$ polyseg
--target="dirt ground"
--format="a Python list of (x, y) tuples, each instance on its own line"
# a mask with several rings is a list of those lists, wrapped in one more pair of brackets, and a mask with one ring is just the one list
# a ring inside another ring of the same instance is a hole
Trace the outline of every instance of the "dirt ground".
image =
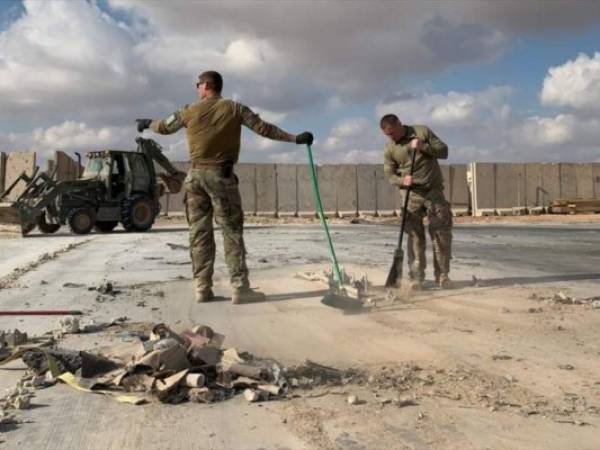
[[(192, 298), (185, 226), (172, 219), (150, 233), (119, 233), (75, 237), (64, 234), (0, 240), (0, 309), (69, 308), (84, 310), (85, 318), (100, 321), (127, 315), (131, 321), (169, 322), (176, 330), (203, 323), (226, 335), (225, 347), (234, 347), (293, 366), (308, 359), (340, 369), (347, 375), (341, 384), (324, 384), (295, 390), (284, 400), (250, 404), (240, 397), (211, 405), (154, 403), (138, 406), (124, 405), (106, 397), (78, 392), (62, 384), (36, 391), (32, 408), (18, 413), (23, 423), (0, 427), (0, 449), (346, 449), (578, 449), (597, 449), (600, 435), (600, 233), (597, 216), (555, 221), (542, 215), (539, 223), (523, 223), (523, 217), (460, 223), (455, 227), (452, 275), (456, 288), (439, 291), (430, 280), (424, 291), (410, 295), (399, 291), (394, 300), (379, 301), (352, 313), (321, 304), (324, 291), (319, 284), (294, 277), (295, 272), (328, 268), (328, 255), (320, 228), (315, 224), (247, 225), (246, 236), (253, 284), (267, 294), (267, 302), (232, 306), (220, 240), (214, 286), (220, 301), (197, 305)], [(340, 221), (332, 229), (339, 258), (350, 273), (369, 275), (375, 293), (384, 293), (382, 287), (396, 240), (397, 226), (386, 224), (350, 224)], [(64, 348), (91, 350), (115, 346), (123, 340), (119, 330), (108, 329), (99, 333), (66, 335), (60, 344)], [(37, 336), (57, 328), (57, 318), (31, 317), (0, 317), (0, 329), (17, 328)], [(15, 363), (0, 369), (0, 390), (13, 386), (23, 373), (23, 364)], [(120, 290), (119, 295), (104, 299), (88, 289), (108, 279)]]

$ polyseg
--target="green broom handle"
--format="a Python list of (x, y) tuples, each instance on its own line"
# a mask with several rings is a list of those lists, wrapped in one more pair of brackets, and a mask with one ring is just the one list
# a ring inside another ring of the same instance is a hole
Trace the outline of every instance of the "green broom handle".
[(342, 289), (342, 279), (340, 270), (336, 256), (329, 229), (325, 216), (319, 190), (317, 176), (312, 154), (311, 146), (307, 144), (307, 153), (309, 162), (310, 172), (312, 184), (312, 188), (317, 208), (317, 212), (319, 216), (321, 224), (325, 232), (329, 250), (330, 257), (332, 261), (339, 288)]

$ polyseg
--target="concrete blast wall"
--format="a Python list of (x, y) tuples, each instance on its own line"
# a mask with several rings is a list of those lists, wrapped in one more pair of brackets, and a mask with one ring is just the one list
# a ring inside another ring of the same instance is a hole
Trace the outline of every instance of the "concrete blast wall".
[[(28, 176), (32, 176), (36, 165), (36, 152), (12, 152), (7, 155), (5, 166), (4, 178), (5, 188), (8, 188), (24, 171)], [(20, 182), (13, 190), (7, 200), (15, 200), (23, 191), (26, 185), (24, 182)]]
[(6, 161), (7, 157), (5, 153), (1, 152), (0, 153), (0, 192), (3, 192), (5, 188), (5, 183), (6, 165)]
[(447, 199), (451, 204), (453, 213), (456, 215), (465, 215), (469, 214), (471, 208), (469, 187), (467, 181), (467, 164), (454, 164), (449, 166), (441, 166), (444, 167), (448, 167), (447, 176), (444, 172), (445, 188), (445, 194)]
[(56, 170), (55, 179), (58, 181), (74, 180), (79, 178), (80, 171), (83, 171), (78, 162), (73, 159), (67, 154), (61, 151), (55, 151), (55, 156), (53, 161), (49, 160), (48, 163), (48, 169), (50, 172)]
[[(326, 164), (317, 167), (317, 177), (324, 210), (328, 216), (353, 217), (360, 215), (389, 216), (399, 214), (402, 207), (402, 196), (398, 188), (389, 184), (384, 175), (382, 164), (342, 164), (338, 165)], [(251, 215), (274, 216), (295, 216), (312, 217), (316, 215), (316, 210), (308, 166), (301, 164), (251, 164), (244, 163), (236, 165), (235, 172), (239, 180), (239, 186), (244, 212)], [(458, 164), (441, 166), (445, 179), (445, 195), (452, 205), (455, 214), (467, 214), (470, 207), (470, 197), (466, 178), (467, 166)], [(183, 193), (174, 195), (166, 195), (161, 201), (163, 212), (184, 212)], [(173, 163), (180, 169), (186, 171), (189, 163)]]
[[(600, 163), (472, 163), (440, 166), (444, 179), (444, 193), (455, 215), (473, 214), (477, 216), (497, 214), (508, 214), (541, 212), (559, 198), (600, 198)], [(370, 215), (387, 216), (400, 214), (403, 204), (401, 190), (389, 184), (385, 177), (382, 164), (329, 164), (317, 167), (318, 182), (325, 211), (330, 216), (345, 216)], [(274, 216), (315, 216), (316, 212), (308, 165), (299, 164), (257, 164), (243, 163), (236, 166), (235, 171), (238, 178), (243, 209), (246, 214)], [(0, 152), (0, 192), (7, 188), (24, 171), (30, 176), (35, 169), (37, 155), (33, 152), (12, 152), (7, 154)], [(76, 179), (81, 169), (75, 160), (62, 151), (56, 151), (54, 160), (48, 160), (48, 171), (55, 169), (58, 181)], [(164, 213), (185, 212), (184, 197), (185, 188), (179, 194), (168, 194), (160, 199)], [(175, 167), (185, 172), (189, 171), (189, 162), (174, 162)], [(24, 183), (11, 194), (9, 201), (15, 198), (23, 191)]]
[(600, 197), (600, 168), (598, 163), (470, 163), (468, 177), (471, 190), (471, 199), (473, 214), (477, 216), (496, 214), (518, 214), (526, 212), (539, 212), (551, 205), (554, 200), (561, 198), (591, 198)]

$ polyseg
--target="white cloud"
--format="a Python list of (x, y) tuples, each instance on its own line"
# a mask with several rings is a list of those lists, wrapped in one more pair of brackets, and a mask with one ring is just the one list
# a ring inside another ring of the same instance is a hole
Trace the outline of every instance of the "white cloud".
[(266, 64), (276, 64), (278, 55), (268, 41), (262, 40), (256, 40), (238, 39), (231, 42), (228, 46), (225, 52), (225, 56), (228, 68), (240, 73), (251, 73), (261, 68), (264, 68)]
[(20, 150), (37, 152), (38, 158), (42, 161), (52, 157), (54, 150), (63, 150), (68, 152), (79, 151), (88, 151), (110, 149), (134, 150), (136, 146), (134, 139), (135, 135), (129, 127), (102, 127), (94, 128), (83, 122), (65, 121), (65, 122), (45, 128), (40, 127), (28, 132), (14, 133), (0, 133), (0, 148), (4, 151), (13, 151)]
[(580, 54), (575, 60), (571, 60), (560, 66), (550, 68), (545, 78), (540, 96), (542, 103), (546, 105), (569, 107), (578, 110), (600, 112), (600, 53), (596, 52), (592, 58), (584, 54)]
[(485, 90), (473, 92), (459, 92), (451, 91), (445, 94), (433, 93), (427, 93), (417, 97), (401, 94), (397, 100), (379, 103), (376, 108), (377, 114), (381, 116), (388, 113), (396, 113), (403, 122), (427, 124), (432, 126), (453, 127), (470, 127), (488, 121), (506, 121), (510, 113), (508, 101), (513, 89), (506, 86), (493, 86)]
[[(309, 9), (303, 1), (275, 2), (253, 1), (208, 2), (142, 2), (135, 0), (108, 0), (108, 5), (120, 10), (103, 12), (106, 2), (76, 0), (24, 1), (25, 12), (0, 32), (0, 146), (41, 149), (58, 145), (68, 149), (88, 145), (134, 147), (134, 117), (165, 117), (178, 107), (196, 100), (195, 78), (201, 70), (220, 69), (225, 77), (225, 96), (235, 92), (243, 103), (253, 106), (266, 119), (295, 133), (306, 127), (297, 118), (317, 126), (322, 139), (314, 145), (319, 161), (379, 161), (384, 139), (378, 128), (378, 118), (344, 119), (331, 126), (329, 122), (373, 107), (375, 102), (417, 75), (422, 81), (448, 67), (490, 60), (501, 54), (515, 31), (579, 28), (598, 19), (598, 7), (584, 0), (576, 9), (564, 3), (545, 5), (493, 2), (436, 2), (424, 8), (421, 2), (346, 2), (343, 9), (334, 2), (315, 2)], [(520, 135), (531, 155), (542, 155), (540, 140), (558, 149), (562, 145), (584, 145), (581, 155), (587, 155), (593, 123), (560, 116), (543, 118), (541, 112), (520, 124), (510, 108), (510, 87), (492, 87), (478, 91), (429, 93), (413, 96), (400, 95), (377, 104), (376, 113), (397, 112), (405, 122), (428, 124), (456, 150), (450, 154), (460, 158), (479, 153), (486, 158), (522, 157), (508, 133)], [(598, 66), (600, 57), (597, 52), (592, 58), (585, 55), (549, 70), (541, 96), (544, 104), (569, 107), (588, 114), (599, 110)], [(245, 161), (286, 160), (305, 161), (303, 149), (254, 137), (245, 139), (242, 157)], [(174, 136), (158, 138), (172, 159), (188, 159), (183, 131)], [(543, 9), (544, 22), (537, 18)]]
[(527, 119), (524, 123), (520, 131), (521, 135), (520, 141), (525, 143), (530, 146), (539, 147), (537, 146), (560, 145), (573, 141), (574, 135), (574, 129), (575, 117), (571, 115), (559, 115), (555, 117), (542, 117), (534, 116)]
[(329, 134), (325, 139), (322, 148), (324, 151), (319, 162), (338, 162), (347, 163), (370, 162), (377, 162), (381, 159), (386, 138), (380, 131), (376, 120), (362, 117), (341, 120), (330, 130)]
[(18, 116), (47, 121), (51, 114), (83, 113), (86, 117), (99, 114), (107, 107), (122, 108), (124, 103), (138, 97), (148, 81), (131, 52), (133, 43), (128, 31), (98, 9), (93, 3), (27, 0), (23, 3), (26, 12), (0, 34), (0, 93), (3, 105), (0, 116), (5, 120)]
[(340, 121), (333, 127), (324, 142), (323, 148), (328, 151), (336, 152), (348, 150), (352, 148), (360, 148), (364, 146), (372, 147), (383, 141), (379, 131), (375, 122), (366, 118), (352, 118)]
[(256, 113), (264, 120), (272, 123), (276, 125), (280, 124), (287, 118), (288, 114), (279, 112), (270, 111), (266, 109), (258, 107), (250, 107)]
[(600, 129), (600, 119), (594, 118), (590, 119), (580, 118), (572, 114), (560, 114), (553, 117), (544, 117), (534, 116), (529, 118), (524, 122), (519, 130), (519, 137), (518, 141), (532, 147), (561, 146), (566, 150), (565, 145), (588, 146), (596, 146), (598, 141), (597, 138), (597, 130)]
[[(65, 122), (44, 128), (38, 127), (31, 131), (18, 133), (11, 132), (7, 133), (0, 132), (0, 150), (5, 152), (16, 151), (35, 151), (40, 161), (52, 158), (54, 150), (62, 150), (68, 152), (78, 151), (82, 152), (109, 149), (134, 151), (137, 145), (134, 140), (138, 134), (129, 127), (94, 127), (82, 122), (66, 121)], [(153, 134), (145, 132), (143, 137), (156, 139), (163, 148), (164, 154), (172, 161), (187, 161), (189, 158), (186, 135), (162, 136), (158, 138)]]
[(113, 145), (118, 145), (130, 138), (133, 134), (129, 128), (106, 127), (96, 128), (90, 128), (86, 123), (66, 121), (61, 124), (44, 129), (40, 128), (34, 130), (33, 135), (34, 145), (39, 148), (80, 149), (88, 149), (92, 150), (101, 149), (106, 149)]

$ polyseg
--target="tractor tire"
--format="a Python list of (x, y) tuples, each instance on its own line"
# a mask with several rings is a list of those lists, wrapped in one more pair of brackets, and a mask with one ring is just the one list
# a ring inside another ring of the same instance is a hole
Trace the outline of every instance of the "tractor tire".
[(135, 195), (124, 200), (122, 205), (121, 214), (122, 225), (126, 231), (147, 231), (152, 227), (156, 214), (156, 206), (154, 201), (147, 197), (142, 195)]
[(116, 226), (118, 225), (118, 221), (97, 221), (95, 225), (95, 230), (102, 233), (107, 233), (113, 231)]
[(96, 224), (96, 215), (94, 210), (90, 208), (79, 208), (73, 210), (69, 212), (67, 221), (70, 229), (72, 233), (79, 234), (87, 234), (93, 229)]
[(45, 214), (43, 214), (38, 218), (37, 225), (38, 227), (41, 232), (45, 234), (51, 234), (56, 232), (62, 226), (59, 224), (55, 224), (47, 223), (46, 221)]
[(21, 230), (22, 236), (24, 236), (31, 232), (35, 227), (36, 226), (35, 223), (27, 223), (29, 224), (23, 225)]

